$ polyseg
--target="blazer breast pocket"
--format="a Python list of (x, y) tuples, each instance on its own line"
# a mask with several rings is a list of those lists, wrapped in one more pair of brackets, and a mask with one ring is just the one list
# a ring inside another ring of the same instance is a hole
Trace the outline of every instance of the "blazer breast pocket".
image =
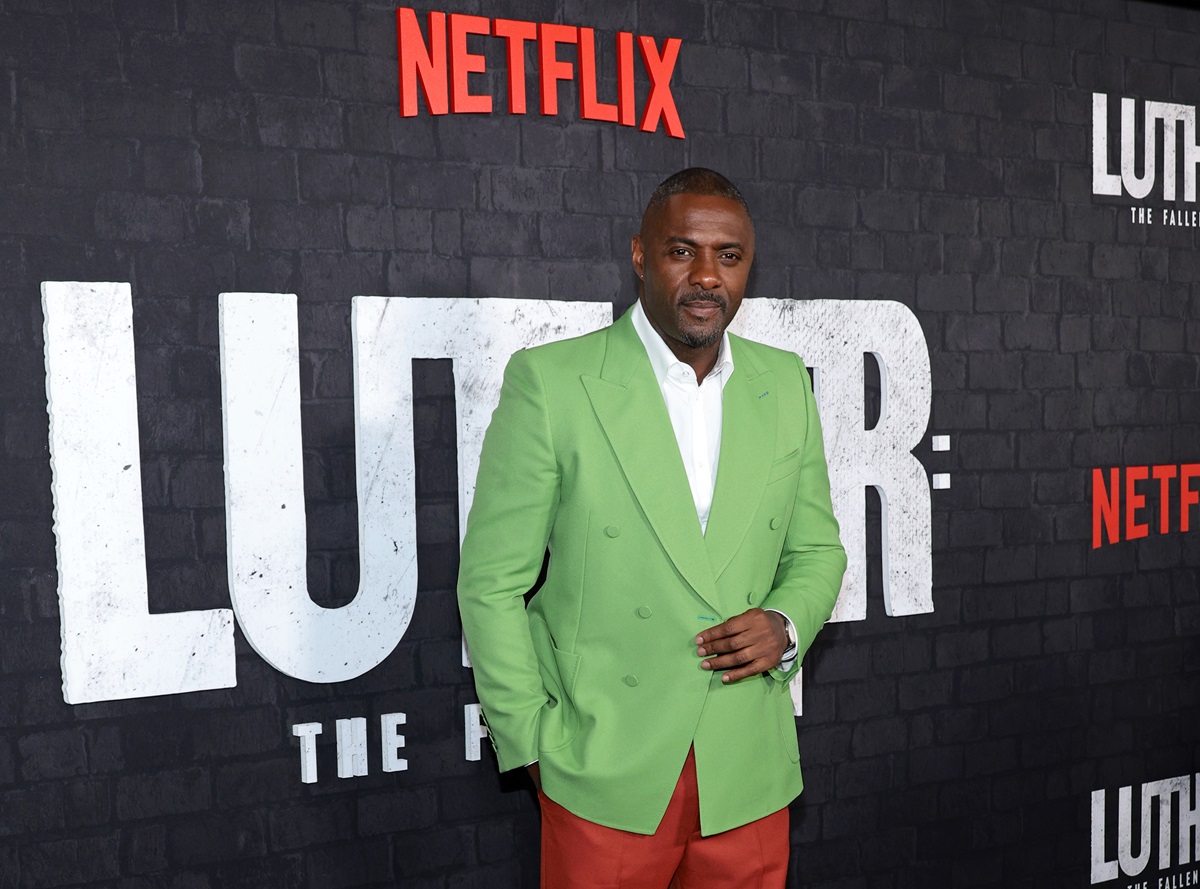
[(796, 450), (772, 463), (768, 477), (767, 484), (786, 478), (799, 470), (801, 463), (802, 449), (798, 448)]

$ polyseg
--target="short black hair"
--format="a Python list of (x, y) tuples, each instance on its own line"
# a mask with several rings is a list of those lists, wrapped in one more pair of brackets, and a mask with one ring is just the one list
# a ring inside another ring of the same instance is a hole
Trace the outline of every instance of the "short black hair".
[(690, 167), (677, 172), (661, 182), (650, 197), (643, 218), (653, 209), (662, 207), (671, 196), (679, 194), (692, 194), (721, 197), (736, 201), (750, 216), (750, 210), (743, 196), (737, 188), (728, 178), (713, 170), (701, 167)]

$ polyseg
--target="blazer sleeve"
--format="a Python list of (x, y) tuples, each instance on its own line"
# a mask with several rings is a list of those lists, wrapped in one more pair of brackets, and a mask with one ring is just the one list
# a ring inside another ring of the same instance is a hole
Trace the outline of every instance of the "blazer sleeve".
[(762, 606), (780, 611), (791, 619), (796, 630), (797, 652), (796, 660), (788, 671), (772, 670), (776, 678), (786, 681), (794, 675), (817, 633), (830, 616), (836, 602), (847, 563), (846, 554), (839, 537), (839, 527), (833, 512), (828, 471), (821, 428), (811, 384), (807, 371), (798, 356), (794, 356), (799, 369), (807, 423), (795, 503), (771, 590)]
[(559, 502), (560, 476), (552, 443), (545, 387), (528, 351), (514, 354), (506, 368), (500, 398), (484, 439), (474, 497), (461, 552), (458, 586), (459, 609), (473, 665), (476, 688), (501, 771), (518, 768), (538, 758), (538, 721), (548, 698), (541, 678), (525, 610), (524, 595), (537, 583)]

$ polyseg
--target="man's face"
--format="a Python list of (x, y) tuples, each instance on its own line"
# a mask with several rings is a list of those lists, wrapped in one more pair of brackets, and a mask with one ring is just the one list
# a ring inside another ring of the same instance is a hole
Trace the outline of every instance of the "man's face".
[(651, 324), (678, 357), (715, 346), (740, 306), (754, 254), (754, 228), (743, 206), (731, 199), (708, 195), (678, 194), (670, 196), (664, 206), (652, 211), (643, 219), (642, 232), (632, 240), (632, 262), (642, 282), (641, 301)]

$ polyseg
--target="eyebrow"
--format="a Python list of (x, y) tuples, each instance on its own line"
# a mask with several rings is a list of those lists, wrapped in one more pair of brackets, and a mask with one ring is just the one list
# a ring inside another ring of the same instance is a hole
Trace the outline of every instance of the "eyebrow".
[[(669, 236), (666, 240), (666, 244), (679, 244), (691, 247), (700, 247), (699, 242), (679, 236)], [(739, 249), (744, 249), (744, 245), (741, 242), (733, 241), (716, 245), (714, 249), (723, 250), (734, 248)]]

